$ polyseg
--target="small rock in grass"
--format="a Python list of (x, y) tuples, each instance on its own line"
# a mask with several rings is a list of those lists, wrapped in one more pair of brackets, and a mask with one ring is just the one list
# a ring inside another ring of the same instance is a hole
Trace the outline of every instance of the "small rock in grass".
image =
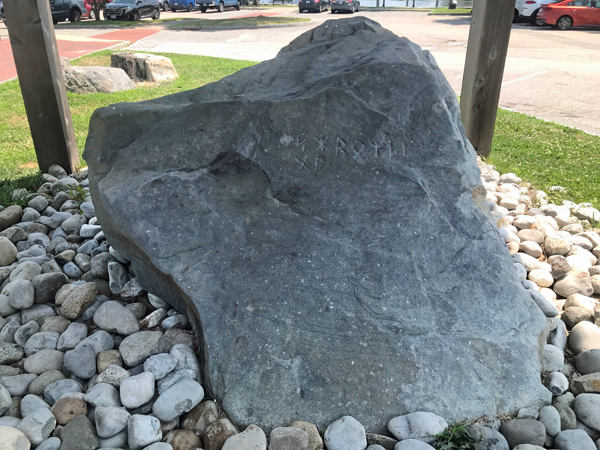
[(593, 349), (581, 353), (576, 357), (575, 362), (578, 371), (582, 374), (590, 374), (596, 372), (600, 372), (600, 349)]
[(42, 395), (47, 386), (56, 381), (63, 380), (67, 377), (59, 370), (51, 370), (40, 375), (30, 384), (28, 392), (33, 395), (38, 396)]
[(26, 358), (24, 362), (24, 368), (27, 372), (38, 375), (51, 370), (60, 370), (63, 366), (64, 354), (58, 350), (44, 349)]
[(99, 306), (93, 316), (94, 323), (100, 328), (108, 332), (116, 333), (127, 336), (139, 331), (140, 326), (134, 313), (126, 308), (118, 302), (114, 301), (107, 301)]
[(555, 437), (561, 430), (561, 424), (560, 415), (557, 410), (554, 406), (545, 406), (540, 409), (538, 420), (545, 426), (546, 432), (549, 436)]
[(96, 383), (106, 383), (111, 385), (115, 387), (120, 387), (123, 381), (130, 377), (130, 372), (126, 370), (122, 367), (115, 365), (110, 365), (95, 378)]
[(104, 383), (100, 383), (89, 389), (85, 395), (85, 401), (91, 404), (92, 406), (97, 407), (101, 405), (112, 406), (122, 406), (120, 400), (119, 391), (114, 386)]
[(109, 438), (119, 433), (127, 428), (127, 425), (130, 415), (125, 408), (119, 407), (101, 405), (96, 408), (94, 414), (97, 433), (100, 438)]
[(124, 361), (127, 366), (133, 367), (141, 363), (154, 354), (161, 353), (163, 348), (161, 340), (163, 333), (159, 331), (141, 331), (126, 337), (121, 343), (119, 350)]
[(156, 401), (153, 406), (153, 414), (162, 421), (167, 422), (174, 420), (181, 415), (189, 411), (201, 402), (204, 396), (204, 390), (200, 384), (193, 380), (183, 380), (163, 392)]
[(88, 380), (96, 374), (96, 353), (94, 347), (88, 343), (84, 343), (76, 346), (75, 349), (67, 351), (64, 356), (64, 368), (67, 372), (76, 376), (84, 380)]
[(72, 322), (67, 328), (60, 336), (57, 341), (56, 348), (61, 351), (73, 349), (87, 337), (88, 329), (85, 324), (76, 322)]
[[(324, 441), (325, 445), (328, 450), (362, 450), (366, 448), (367, 444), (364, 426), (351, 416), (344, 416), (329, 425), (324, 434)], [(399, 427), (393, 426), (397, 431)], [(389, 422), (388, 427), (389, 430)]]
[(19, 374), (21, 375), (7, 376), (0, 377), (0, 385), (4, 386), (8, 391), (12, 397), (21, 397), (27, 394), (30, 385), (38, 376), (34, 374)]
[(560, 450), (596, 450), (596, 446), (594, 442), (586, 432), (582, 430), (565, 430), (557, 435), (554, 441), (554, 446)]
[(568, 380), (566, 376), (560, 372), (550, 372), (545, 376), (543, 384), (552, 394), (553, 396), (557, 396), (562, 394), (568, 390), (569, 386)]
[(577, 355), (587, 350), (600, 349), (600, 328), (596, 327), (592, 322), (583, 321), (574, 326), (568, 338), (568, 344), (573, 353)]
[(204, 444), (204, 450), (221, 450), (224, 444), (229, 438), (237, 433), (237, 431), (231, 422), (227, 419), (223, 418), (209, 424), (205, 429), (202, 435), (202, 439)]
[(40, 408), (22, 419), (17, 428), (18, 429), (23, 432), (29, 441), (35, 446), (39, 445), (42, 442), (49, 437), (56, 426), (56, 420), (51, 411), (45, 408)]
[[(144, 372), (138, 375), (129, 377), (122, 381), (120, 385), (120, 395), (121, 403), (127, 408), (132, 409), (137, 408), (147, 403), (153, 398), (155, 390), (155, 380), (152, 372)], [(174, 418), (166, 420), (162, 417), (157, 415), (162, 421), (174, 420)]]
[(99, 439), (90, 420), (84, 415), (78, 415), (72, 420), (61, 430), (60, 435), (62, 441), (61, 450), (96, 450), (99, 445)]
[[(185, 429), (177, 429), (175, 430), (169, 431), (163, 439), (164, 443), (171, 445), (174, 450), (196, 449), (202, 447), (202, 442), (199, 436), (194, 433), (193, 431)], [(243, 447), (239, 447), (235, 450), (255, 449), (249, 446), (250, 442), (246, 442)], [(266, 450), (266, 447), (261, 448)]]
[(122, 367), (123, 366), (123, 362), (119, 352), (113, 349), (114, 350), (108, 350), (100, 352), (97, 356), (97, 364), (98, 372), (101, 373), (107, 368), (111, 365)]
[(159, 380), (163, 378), (171, 372), (177, 367), (177, 360), (167, 353), (161, 353), (149, 357), (144, 363), (144, 370), (150, 372), (154, 373), (155, 380)]
[[(129, 417), (127, 426), (128, 434), (128, 444), (131, 450), (139, 450), (155, 442), (160, 442), (162, 438), (162, 433), (160, 429), (160, 422), (156, 417), (143, 415), (133, 415)], [(210, 450), (205, 444), (205, 450)]]
[[(306, 450), (308, 446), (308, 434), (304, 431), (298, 428), (292, 427), (279, 427), (271, 430), (270, 437), (269, 450)], [(228, 439), (229, 440), (237, 438), (242, 435), (235, 435)]]
[(21, 431), (15, 428), (6, 426), (0, 426), (0, 435), (2, 438), (2, 449), (11, 450), (29, 450), (31, 445), (25, 434)]
[(443, 432), (448, 426), (447, 422), (441, 417), (429, 412), (415, 412), (409, 414), (393, 418), (389, 421), (387, 426), (389, 431), (399, 440), (412, 439), (418, 439), (431, 444), (435, 439), (435, 435)]
[(38, 409), (43, 408), (50, 409), (50, 405), (49, 405), (37, 396), (29, 394), (24, 396), (21, 402), (20, 407), (22, 417), (25, 417)]
[(83, 391), (81, 384), (74, 380), (68, 379), (61, 379), (53, 382), (46, 386), (43, 392), (44, 399), (48, 404), (52, 405), (61, 397), (66, 394), (71, 393), (79, 393)]
[(220, 414), (220, 410), (217, 403), (211, 400), (207, 400), (202, 402), (195, 407), (183, 416), (181, 424), (182, 428), (190, 429), (201, 435), (207, 426), (211, 423), (219, 419)]
[(86, 415), (87, 413), (87, 405), (84, 399), (84, 393), (72, 393), (70, 394), (66, 394), (57, 400), (51, 408), (51, 411), (56, 418), (58, 424), (65, 425), (69, 423), (77, 416), (81, 414)]
[(422, 441), (414, 439), (409, 439), (398, 442), (394, 448), (394, 450), (431, 450), (435, 448)]

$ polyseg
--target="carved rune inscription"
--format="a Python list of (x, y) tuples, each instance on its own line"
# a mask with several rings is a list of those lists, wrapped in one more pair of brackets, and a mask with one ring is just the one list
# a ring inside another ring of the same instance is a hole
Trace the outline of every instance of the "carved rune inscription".
[(369, 159), (375, 159), (399, 157), (406, 157), (406, 152), (402, 139), (399, 145), (386, 138), (375, 140), (362, 141), (357, 139), (347, 139), (322, 135), (310, 137), (300, 136), (294, 137), (285, 134), (280, 140), (283, 145), (300, 150), (299, 155), (294, 157), (295, 163), (298, 171), (317, 172), (327, 167), (333, 158), (342, 158), (351, 159), (362, 165)]

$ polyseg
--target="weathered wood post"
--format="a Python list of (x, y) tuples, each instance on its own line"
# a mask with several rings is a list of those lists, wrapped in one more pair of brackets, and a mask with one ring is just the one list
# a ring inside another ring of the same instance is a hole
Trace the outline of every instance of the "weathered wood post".
[(68, 172), (74, 172), (79, 165), (79, 157), (58, 49), (48, 0), (4, 0), (4, 5), (8, 31), (22, 94), (40, 170), (46, 172), (51, 165), (58, 164)]
[(467, 136), (478, 154), (485, 157), (490, 155), (495, 122), (510, 35), (515, 0), (474, 0), (460, 100), (461, 113)]

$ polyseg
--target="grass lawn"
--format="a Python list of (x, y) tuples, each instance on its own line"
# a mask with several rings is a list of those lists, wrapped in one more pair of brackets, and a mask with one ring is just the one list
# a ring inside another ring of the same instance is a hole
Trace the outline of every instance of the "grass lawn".
[[(137, 102), (195, 88), (220, 79), (242, 68), (256, 64), (255, 62), (219, 58), (173, 54), (161, 54), (171, 58), (180, 76), (177, 80), (157, 86), (141, 86), (136, 89), (112, 94), (90, 94), (86, 95), (68, 94), (72, 115), (75, 133), (80, 154), (83, 152), (87, 135), (90, 117), (97, 108), (120, 102)], [(0, 205), (5, 206), (9, 203), (6, 192), (22, 187), (29, 188), (37, 171), (37, 166), (35, 153), (19, 85), (18, 80), (13, 80), (0, 85)], [(97, 65), (110, 66), (110, 50), (95, 53), (72, 61), (71, 65)]]
[(471, 14), (472, 10), (472, 8), (458, 8), (454, 9), (444, 8), (437, 8), (432, 10), (431, 10), (430, 14), (432, 15), (441, 14), (445, 15), (448, 14), (456, 14), (458, 15)]
[(235, 19), (207, 19), (191, 20), (171, 25), (170, 28), (187, 27), (204, 27), (217, 26), (221, 27), (226, 26), (236, 27), (247, 26), (259, 26), (306, 22), (312, 20), (308, 18), (274, 17), (256, 16), (258, 17), (250, 17)]
[[(581, 131), (506, 110), (499, 110), (492, 152), (488, 161), (496, 166), (501, 173), (514, 172), (525, 181), (532, 183), (533, 188), (541, 189), (550, 194), (553, 201), (559, 202), (564, 198), (577, 202), (590, 202), (600, 208), (600, 137), (587, 134)], [(68, 95), (79, 150), (83, 153), (90, 117), (95, 109), (119, 102), (132, 102), (150, 99), (181, 91), (192, 89), (217, 80), (244, 67), (251, 66), (255, 62), (196, 56), (169, 54), (181, 77), (175, 81), (157, 86), (141, 86), (134, 90), (114, 94)], [(24, 187), (30, 189), (38, 183), (36, 158), (17, 79), (0, 85), (0, 205), (7, 206), (13, 189)], [(72, 65), (110, 65), (110, 51), (101, 51), (73, 61)], [(567, 188), (566, 194), (551, 193), (548, 188), (557, 185)]]
[[(512, 172), (550, 195), (552, 201), (560, 203), (565, 198), (577, 203), (586, 202), (593, 203), (596, 208), (600, 208), (600, 136), (591, 135), (575, 129), (542, 120), (522, 114), (500, 109), (497, 116), (495, 133), (491, 154), (488, 160), (502, 173)], [(553, 193), (548, 189), (552, 186), (561, 186), (567, 189), (565, 194)]]

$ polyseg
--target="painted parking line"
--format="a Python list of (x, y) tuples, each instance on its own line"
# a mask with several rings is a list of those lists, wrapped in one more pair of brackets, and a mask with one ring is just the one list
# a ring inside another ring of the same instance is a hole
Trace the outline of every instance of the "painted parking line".
[(504, 82), (503, 82), (501, 86), (503, 86), (508, 85), (513, 83), (522, 81), (547, 73), (547, 71), (542, 71), (540, 72), (539, 72), (522, 77), (512, 80)]

